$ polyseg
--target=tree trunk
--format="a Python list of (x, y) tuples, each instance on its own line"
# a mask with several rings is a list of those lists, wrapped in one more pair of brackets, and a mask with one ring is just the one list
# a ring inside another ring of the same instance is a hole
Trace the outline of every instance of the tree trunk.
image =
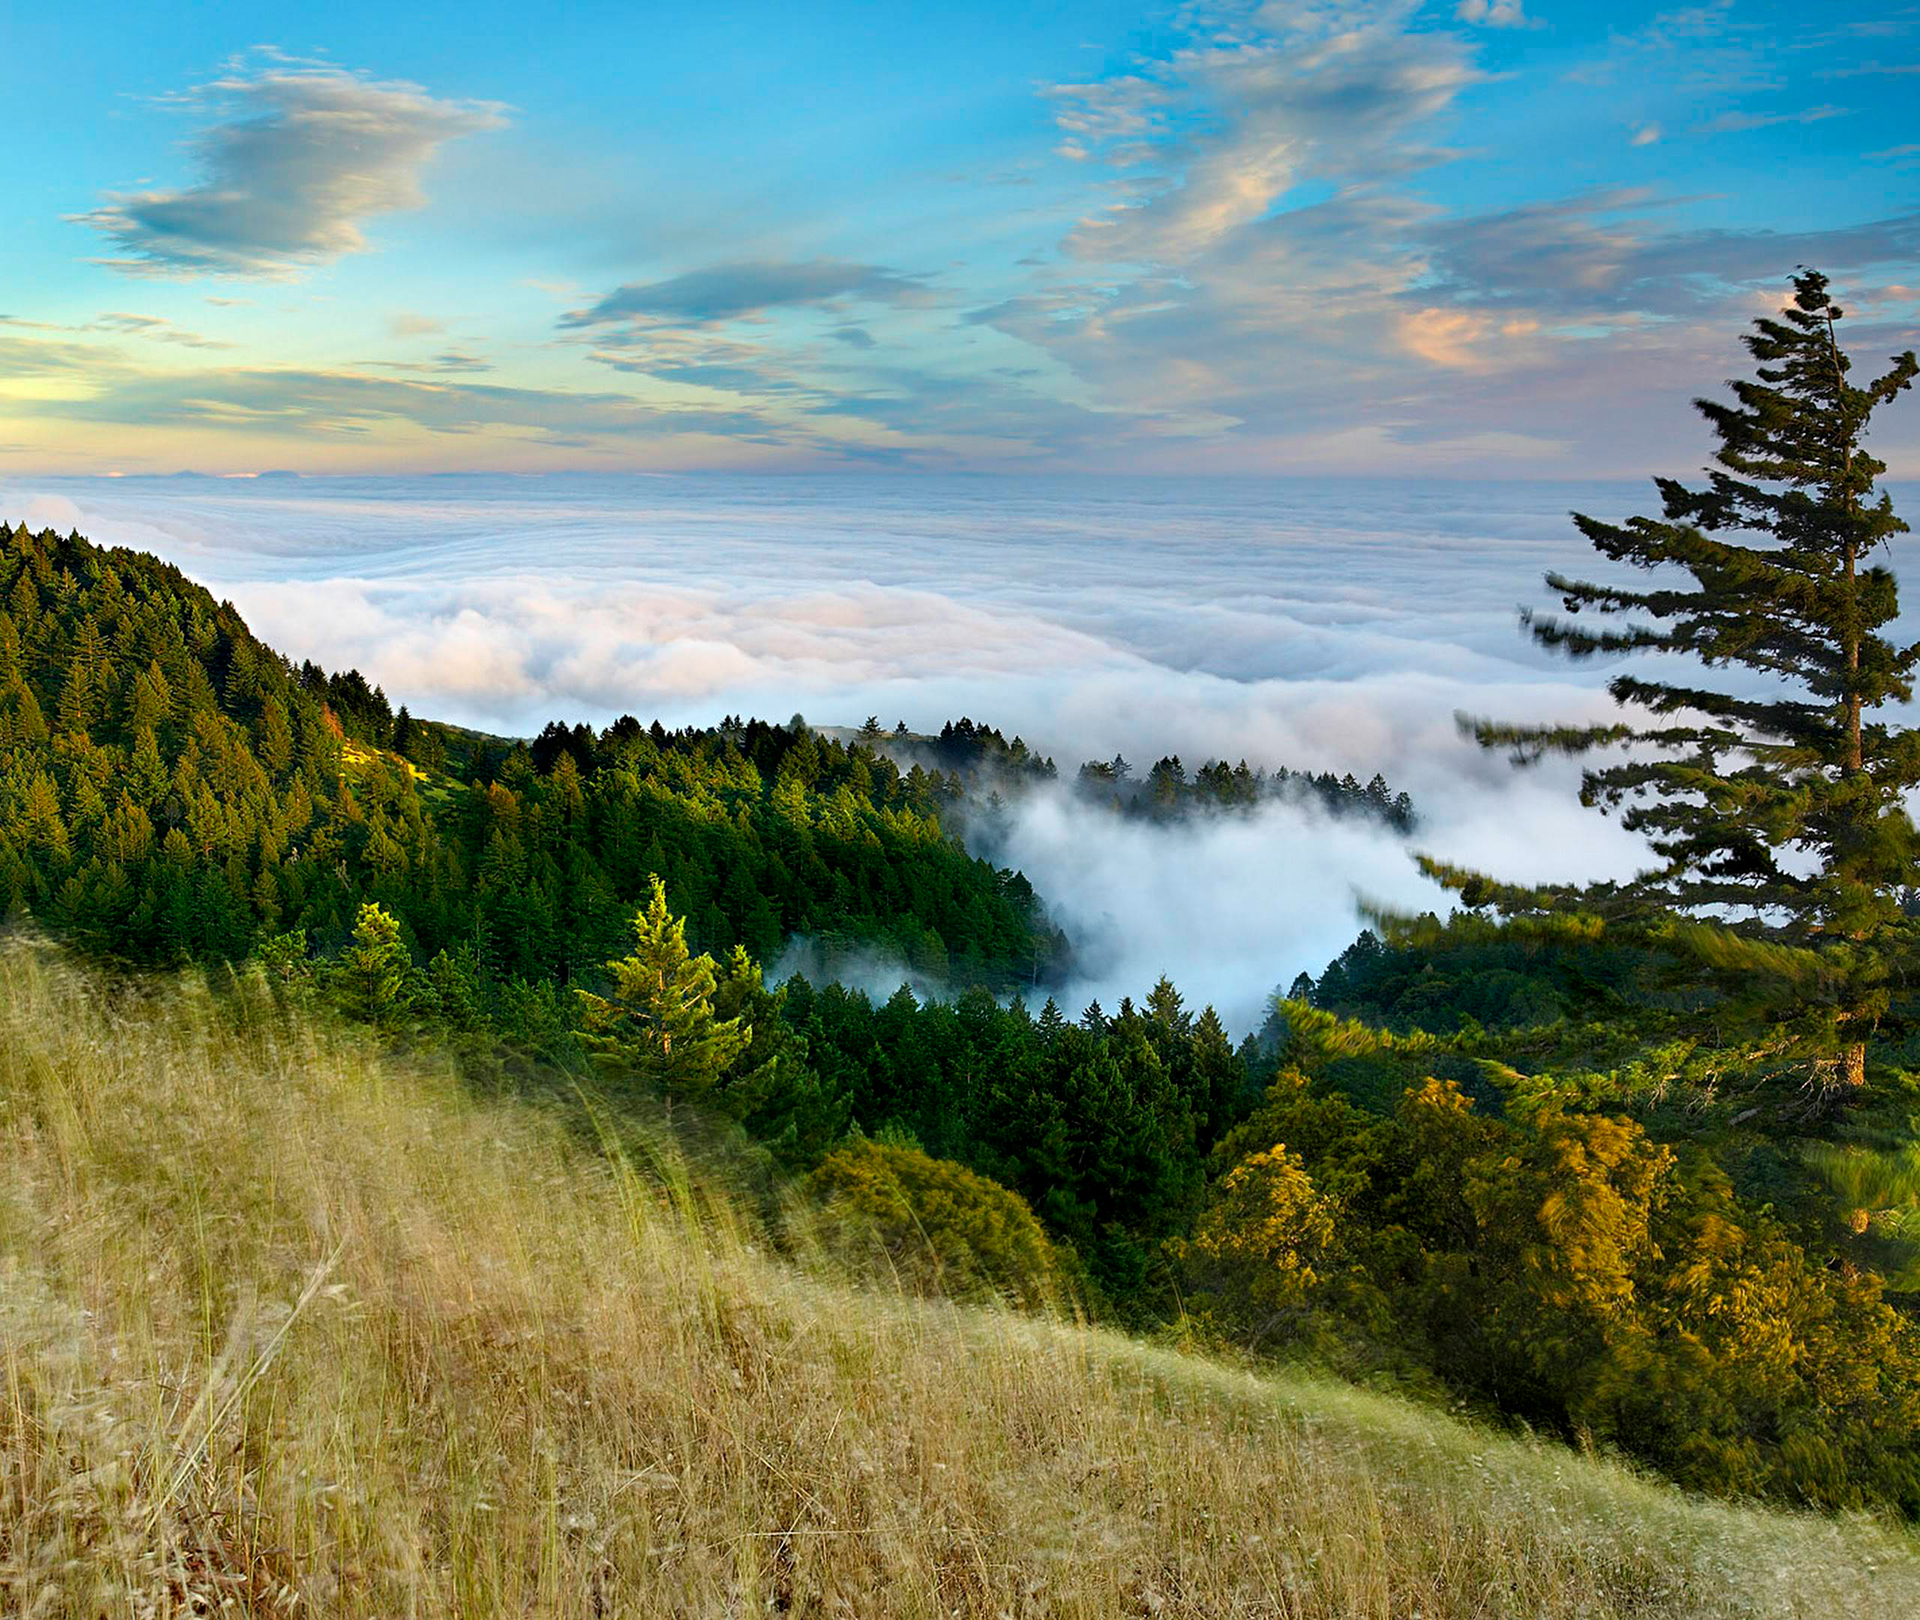
[(1857, 606), (1857, 576), (1855, 548), (1850, 538), (1845, 548), (1845, 574), (1847, 585), (1850, 617), (1845, 636), (1849, 688), (1846, 705), (1847, 770), (1857, 774), (1864, 769), (1862, 734), (1862, 703), (1857, 684), (1860, 658), (1860, 638), (1857, 624), (1852, 620)]
[[(1844, 560), (1848, 607), (1844, 634), (1848, 673), (1846, 713), (1847, 770), (1856, 775), (1864, 770), (1862, 730), (1862, 702), (1857, 683), (1860, 663), (1860, 633), (1858, 615), (1856, 536), (1850, 530), (1845, 539)], [(1862, 1041), (1848, 1045), (1842, 1059), (1842, 1084), (1847, 1093), (1857, 1095), (1865, 1086), (1866, 1048)], [(1833, 358), (1837, 408), (1844, 411), (1846, 400), (1846, 384), (1833, 327), (1833, 315), (1829, 306), (1827, 321), (1830, 354)], [(1843, 452), (1843, 494), (1849, 517), (1858, 513), (1852, 484), (1853, 443), (1851, 434)]]
[[(1860, 634), (1856, 611), (1857, 607), (1856, 536), (1850, 530), (1844, 542), (1844, 561), (1847, 589), (1848, 619), (1843, 632), (1849, 675), (1846, 717), (1849, 770), (1856, 773), (1863, 769), (1860, 696), (1856, 686), (1860, 654)], [(1843, 421), (1847, 392), (1844, 368), (1837, 345), (1832, 309), (1829, 305), (1826, 320), (1835, 386), (1835, 408)], [(1852, 486), (1853, 434), (1850, 430), (1843, 452), (1843, 474), (1842, 495), (1849, 516), (1857, 516), (1857, 501)], [(1849, 1073), (1853, 1061), (1849, 1056)]]

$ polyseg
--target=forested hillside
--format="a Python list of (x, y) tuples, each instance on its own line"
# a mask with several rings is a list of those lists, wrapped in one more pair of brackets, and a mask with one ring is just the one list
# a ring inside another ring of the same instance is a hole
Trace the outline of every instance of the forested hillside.
[[(850, 1130), (893, 1131), (1019, 1188), (1083, 1259), (1088, 1284), (1114, 1304), (1170, 1295), (1160, 1247), (1198, 1208), (1206, 1151), (1258, 1096), (1256, 1046), (1234, 1047), (1210, 1008), (1194, 1018), (1164, 982), (1143, 1009), (1091, 1010), (1070, 1023), (1050, 1002), (1037, 1014), (987, 993), (1049, 977), (1066, 950), (1024, 879), (970, 857), (941, 829), (940, 810), (966, 794), (958, 771), (902, 769), (881, 749), (754, 720), (673, 733), (626, 718), (602, 732), (552, 725), (529, 744), (468, 734), (399, 712), (357, 672), (292, 666), (252, 637), (236, 613), (154, 558), (17, 527), (0, 531), (5, 733), (0, 872), (10, 903), (64, 934), (138, 962), (238, 960), (256, 952), (286, 981), (323, 981), (349, 1011), (377, 1025), (581, 1073), (589, 1059), (578, 998), (632, 942), (632, 918), (657, 875), (685, 928), (683, 958), (715, 950), (714, 1007), (756, 1033), (704, 1087), (708, 1098), (802, 1170)], [(981, 988), (947, 1005), (901, 992), (883, 1005), (834, 984), (767, 990), (756, 962), (803, 934), (830, 971), (839, 955), (880, 953), (903, 974)]]
[(1023, 879), (970, 858), (942, 830), (930, 785), (873, 752), (761, 722), (672, 735), (625, 721), (585, 748), (487, 748), (400, 714), (357, 673), (293, 667), (252, 637), (236, 613), (156, 559), (18, 527), (0, 531), (0, 895), (56, 926), (142, 960), (241, 958), (262, 938), (301, 930), (314, 950), (337, 949), (365, 900), (380, 902), (424, 957), (466, 950), (484, 974), (564, 985), (614, 952), (650, 873), (666, 876), (702, 945), (771, 950), (792, 933), (881, 949), (930, 976), (1005, 986), (1043, 976), (1062, 947)]
[[(1395, 792), (1378, 772), (1363, 785), (1350, 773), (1297, 771), (1283, 764), (1273, 770), (1211, 758), (1190, 773), (1179, 755), (1161, 756), (1140, 776), (1122, 754), (1111, 759), (1082, 762), (1070, 785), (1081, 800), (1130, 817), (1166, 822), (1197, 814), (1244, 812), (1272, 802), (1306, 806), (1328, 815), (1373, 819), (1401, 833), (1413, 831), (1419, 819), (1407, 792)], [(963, 717), (930, 737), (909, 732), (902, 721), (888, 734), (872, 716), (854, 737), (915, 769), (924, 768), (945, 800), (966, 812), (1017, 799), (1060, 778), (1053, 760), (1035, 753), (1019, 735), (1008, 741), (998, 728)]]

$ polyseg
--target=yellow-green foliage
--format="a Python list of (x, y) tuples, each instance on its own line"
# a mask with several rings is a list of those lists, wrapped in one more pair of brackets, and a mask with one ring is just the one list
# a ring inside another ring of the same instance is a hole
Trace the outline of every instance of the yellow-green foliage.
[(686, 920), (670, 913), (664, 882), (653, 876), (649, 904), (631, 919), (636, 944), (627, 956), (604, 964), (615, 988), (612, 998), (581, 990), (588, 1048), (615, 1072), (636, 1075), (668, 1094), (698, 1097), (712, 1090), (724, 1070), (750, 1045), (753, 1031), (738, 1020), (717, 1020), (712, 1009), (718, 971), (710, 954), (693, 955), (685, 941)]
[(1525, 1120), (1483, 1118), (1454, 1085), (1430, 1079), (1408, 1090), (1391, 1119), (1365, 1112), (1289, 1071), (1224, 1151), (1229, 1155), (1285, 1140), (1287, 1156), (1256, 1150), (1218, 1183), (1184, 1256), (1211, 1317), (1266, 1346), (1278, 1330), (1313, 1344), (1332, 1334), (1376, 1359), (1439, 1376), (1456, 1390), (1539, 1426), (1616, 1445), (1696, 1488), (1839, 1507), (1886, 1506), (1920, 1516), (1920, 1332), (1881, 1298), (1876, 1278), (1821, 1267), (1765, 1213), (1741, 1205), (1712, 1161), (1654, 1142), (1636, 1120), (1538, 1105)]
[(841, 1244), (869, 1239), (882, 1247), (899, 1279), (916, 1288), (928, 1288), (952, 1297), (994, 1297), (1040, 1305), (1056, 1297), (1061, 1279), (1055, 1250), (1023, 1197), (953, 1161), (935, 1158), (914, 1147), (857, 1138), (837, 1147), (810, 1176), (808, 1185), (827, 1204), (833, 1220), (846, 1229)]
[(0, 1612), (56, 1620), (223, 1613), (278, 1617), (900, 1616), (1283, 1616), (1290, 1620), (1714, 1620), (1920, 1613), (1920, 1558), (1906, 1535), (1864, 1519), (1786, 1515), (1698, 1501), (1607, 1463), (1490, 1434), (1434, 1412), (1294, 1375), (1260, 1376), (1038, 1317), (890, 1297), (776, 1263), (729, 1198), (661, 1149), (646, 1177), (586, 1148), (562, 1120), (465, 1093), (448, 1073), (384, 1060), (366, 1042), (276, 1011), (263, 987), (214, 998), (190, 980), (116, 998), (40, 954), (0, 954)]
[(1249, 1155), (1222, 1178), (1190, 1241), (1175, 1241), (1174, 1253), (1207, 1282), (1209, 1314), (1234, 1319), (1261, 1336), (1275, 1320), (1305, 1305), (1319, 1278), (1314, 1268), (1333, 1247), (1335, 1203), (1316, 1189), (1296, 1156), (1279, 1143), (1270, 1150)]

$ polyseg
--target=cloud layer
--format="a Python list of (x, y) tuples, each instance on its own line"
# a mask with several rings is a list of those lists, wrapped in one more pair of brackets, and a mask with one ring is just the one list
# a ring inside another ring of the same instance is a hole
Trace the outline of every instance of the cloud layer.
[(1473, 867), (1501, 869), (1514, 880), (1598, 878), (1632, 870), (1643, 856), (1639, 842), (1579, 808), (1563, 772), (1493, 784), (1464, 782), (1428, 786), (1427, 823), (1410, 841), (1361, 822), (1330, 819), (1305, 807), (1275, 803), (1250, 816), (1210, 818), (1165, 828), (1115, 818), (1060, 791), (1022, 806), (993, 858), (1028, 872), (1077, 947), (1076, 973), (1057, 998), (1075, 1014), (1094, 998), (1111, 1010), (1122, 996), (1138, 997), (1164, 974), (1195, 1002), (1211, 1002), (1237, 1035), (1259, 1026), (1269, 997), (1303, 971), (1316, 975), (1355, 938), (1361, 924), (1356, 903), (1410, 912), (1444, 908), (1445, 900), (1419, 873), (1408, 853), (1413, 846)]
[(274, 59), (264, 66), (247, 66), (200, 88), (184, 100), (217, 116), (193, 141), (191, 150), (205, 177), (191, 186), (111, 194), (101, 206), (79, 217), (107, 238), (113, 267), (133, 274), (277, 277), (366, 248), (362, 226), (369, 218), (422, 206), (421, 172), (445, 142), (504, 125), (503, 109), (493, 104), (436, 98), (416, 85), (377, 81), (335, 68), (308, 66)]

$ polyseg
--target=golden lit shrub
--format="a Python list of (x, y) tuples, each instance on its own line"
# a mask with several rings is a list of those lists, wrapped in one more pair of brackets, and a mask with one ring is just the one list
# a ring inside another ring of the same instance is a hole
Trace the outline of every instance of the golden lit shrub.
[(1060, 1279), (1059, 1256), (1023, 1197), (951, 1160), (937, 1159), (912, 1146), (856, 1138), (833, 1150), (807, 1180), (810, 1188), (827, 1206), (829, 1245), (847, 1256), (869, 1241), (879, 1246), (900, 1278), (914, 1288), (960, 1298), (995, 1296), (1030, 1306), (1054, 1296)]

